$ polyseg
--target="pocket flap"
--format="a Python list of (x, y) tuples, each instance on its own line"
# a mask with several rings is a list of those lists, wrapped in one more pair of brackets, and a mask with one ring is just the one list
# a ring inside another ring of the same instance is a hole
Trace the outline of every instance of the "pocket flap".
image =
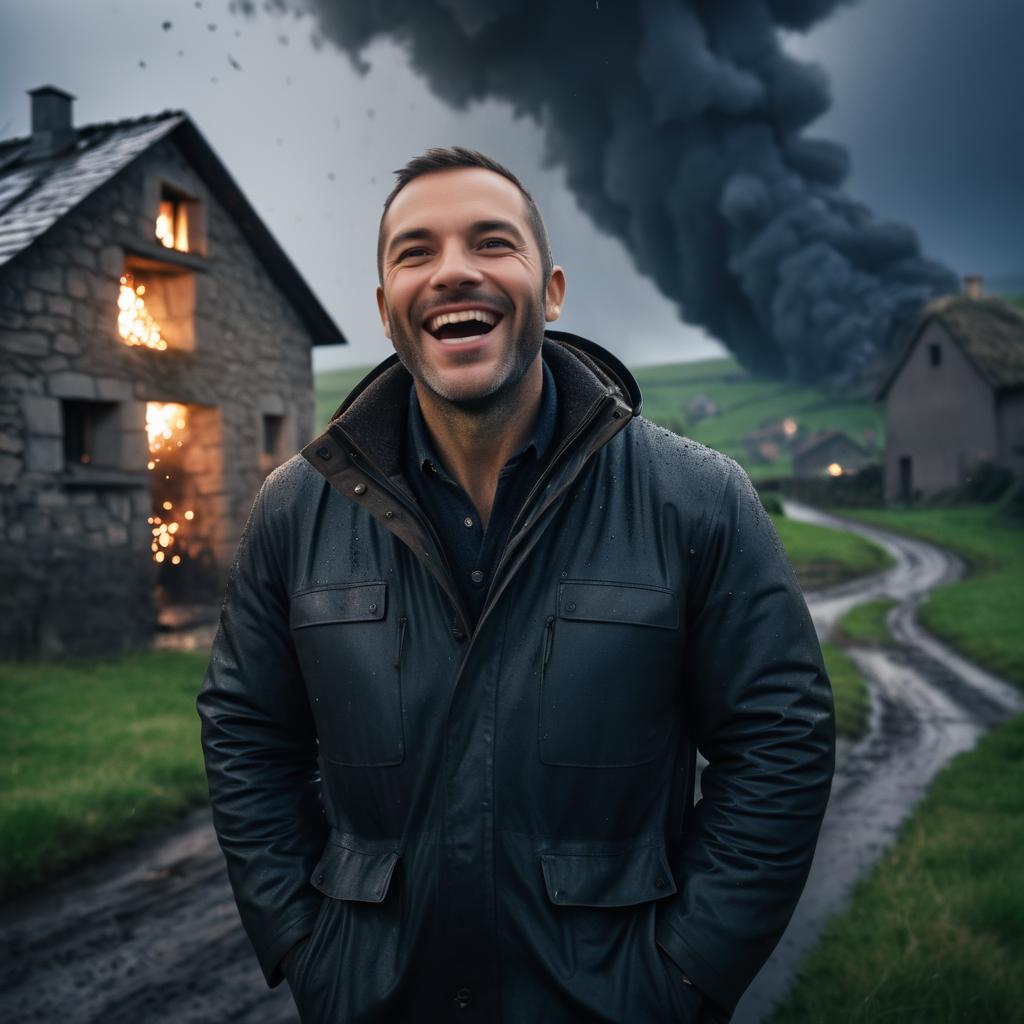
[(310, 879), (312, 885), (327, 896), (337, 899), (374, 903), (381, 903), (385, 898), (400, 854), (392, 848), (367, 842), (333, 830), (327, 845)]
[(294, 595), (290, 602), (290, 624), (292, 629), (322, 624), (381, 620), (386, 614), (386, 582), (372, 582), (368, 583), (332, 585)]
[(677, 890), (662, 842), (630, 848), (619, 852), (592, 854), (543, 853), (540, 858), (548, 895), (552, 902), (559, 905), (602, 907), (620, 907), (651, 901), (675, 894)]
[(564, 619), (643, 625), (675, 630), (679, 623), (678, 601), (674, 592), (666, 589), (634, 584), (599, 582), (567, 582), (559, 584), (559, 616)]

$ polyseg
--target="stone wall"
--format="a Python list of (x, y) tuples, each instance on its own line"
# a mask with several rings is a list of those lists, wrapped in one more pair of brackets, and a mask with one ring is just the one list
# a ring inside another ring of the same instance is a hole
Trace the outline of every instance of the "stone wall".
[[(309, 335), (294, 310), (251, 251), (245, 236), (168, 139), (126, 168), (0, 271), (0, 657), (110, 650), (146, 645), (156, 627), (153, 594), (157, 570), (151, 552), (149, 453), (145, 428), (146, 402), (155, 400), (203, 407), (203, 453), (191, 453), (203, 505), (202, 531), (216, 559), (218, 599), (253, 497), (271, 464), (262, 453), (262, 414), (285, 414), (282, 460), (312, 437), (314, 410)], [(205, 256), (192, 258), (195, 285), (194, 348), (160, 351), (125, 345), (116, 333), (118, 283), (128, 255), (154, 249), (155, 204), (163, 182), (200, 199), (205, 215)], [(113, 402), (119, 441), (108, 466), (65, 466), (62, 403), (66, 398)], [(219, 428), (219, 450), (212, 445), (211, 421)]]

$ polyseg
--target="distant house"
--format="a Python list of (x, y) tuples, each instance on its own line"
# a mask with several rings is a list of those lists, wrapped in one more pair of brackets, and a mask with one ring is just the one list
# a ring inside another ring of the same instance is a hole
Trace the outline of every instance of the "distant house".
[(807, 437), (793, 451), (793, 466), (794, 476), (803, 478), (854, 475), (871, 463), (872, 459), (868, 451), (842, 431), (837, 429), (832, 429)]
[(769, 463), (777, 460), (784, 451), (792, 447), (798, 434), (799, 429), (795, 419), (787, 418), (752, 431), (743, 437), (743, 442), (749, 458), (755, 462)]
[(1006, 467), (1018, 475), (1024, 473), (1024, 314), (1002, 299), (981, 296), (976, 281), (969, 295), (938, 298), (926, 306), (903, 351), (884, 380), (878, 396), (886, 402), (885, 497), (889, 500), (907, 500), (917, 495), (925, 496), (964, 483), (972, 466), (986, 460)]
[(718, 405), (713, 398), (704, 393), (698, 393), (689, 400), (686, 406), (686, 411), (689, 421), (693, 423), (718, 415), (719, 411)]
[(311, 346), (344, 342), (343, 336), (188, 116), (179, 112), (75, 128), (71, 116), (72, 96), (51, 86), (32, 91), (32, 136), (0, 142), (0, 578), (0, 658), (51, 652), (101, 651), (143, 645), (153, 636), (158, 611), (219, 600), (243, 523), (261, 479), (314, 433)]

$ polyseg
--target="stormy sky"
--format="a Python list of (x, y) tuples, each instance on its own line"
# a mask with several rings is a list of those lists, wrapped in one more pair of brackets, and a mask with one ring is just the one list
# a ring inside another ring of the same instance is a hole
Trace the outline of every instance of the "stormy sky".
[[(534, 192), (546, 216), (557, 260), (568, 269), (569, 295), (561, 326), (594, 337), (634, 364), (705, 356), (721, 351), (709, 331), (679, 321), (677, 304), (692, 320), (701, 295), (667, 280), (658, 288), (636, 270), (636, 251), (626, 251), (636, 231), (596, 216), (592, 200), (566, 184), (566, 160), (530, 113), (517, 116), (507, 97), (516, 95), (517, 83), (456, 109), (435, 96), (439, 80), (424, 61), (409, 33), (374, 36), (353, 62), (334, 43), (321, 11), (334, 5), (303, 0), (291, 6), (321, 8), (320, 17), (262, 10), (246, 18), (219, 0), (131, 3), (126, 0), (4, 0), (0, 5), (0, 137), (28, 132), (28, 88), (49, 82), (76, 94), (76, 123), (116, 119), (171, 108), (187, 109), (353, 344), (348, 351), (320, 349), (316, 366), (372, 362), (388, 352), (375, 317), (373, 252), (379, 206), (390, 185), (390, 171), (429, 145), (459, 143), (483, 149), (512, 166)], [(1024, 32), (1024, 6), (1013, 0), (865, 0), (854, 4), (782, 0), (772, 6), (799, 25), (802, 11), (831, 11), (809, 30), (773, 26), (784, 53), (820, 66), (831, 105), (802, 129), (804, 135), (841, 144), (850, 156), (842, 193), (866, 205), (877, 217), (913, 228), (925, 255), (961, 274), (980, 271), (992, 289), (1024, 292), (1024, 138), (1017, 124), (1024, 77), (1018, 51)], [(613, 0), (589, 0), (573, 8), (580, 39), (601, 10), (618, 7)], [(514, 2), (475, 5), (446, 0), (438, 5), (457, 11), (518, 7)], [(571, 62), (573, 18), (557, 26)], [(560, 71), (549, 60), (545, 89), (557, 91)], [(656, 22), (671, 5), (647, 2), (641, 5)], [(744, 194), (738, 187), (729, 192), (742, 211)], [(723, 336), (729, 326), (714, 322), (710, 329)], [(779, 301), (769, 295), (764, 306), (777, 311)]]

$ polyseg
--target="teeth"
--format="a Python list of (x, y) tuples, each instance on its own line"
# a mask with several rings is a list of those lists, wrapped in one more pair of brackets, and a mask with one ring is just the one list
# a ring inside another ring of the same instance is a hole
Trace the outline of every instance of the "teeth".
[(480, 309), (471, 309), (449, 313), (441, 314), (427, 321), (427, 329), (431, 332), (435, 332), (445, 325), (475, 320), (494, 326), (498, 321), (498, 316), (488, 311)]

